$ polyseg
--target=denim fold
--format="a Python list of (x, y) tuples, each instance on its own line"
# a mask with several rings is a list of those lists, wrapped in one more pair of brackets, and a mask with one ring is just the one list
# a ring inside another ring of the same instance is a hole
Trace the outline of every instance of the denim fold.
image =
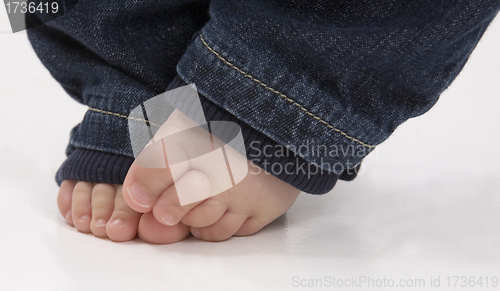
[(188, 83), (194, 83), (203, 95), (241, 120), (281, 144), (292, 149), (305, 160), (326, 170), (339, 172), (357, 165), (378, 145), (387, 139), (400, 124), (429, 110), (462, 69), (475, 46), (500, 8), (500, 0), (456, 1), (316, 1), (304, 3), (285, 1), (270, 1), (212, 0), (210, 6), (210, 19), (187, 49), (177, 67), (178, 74)]

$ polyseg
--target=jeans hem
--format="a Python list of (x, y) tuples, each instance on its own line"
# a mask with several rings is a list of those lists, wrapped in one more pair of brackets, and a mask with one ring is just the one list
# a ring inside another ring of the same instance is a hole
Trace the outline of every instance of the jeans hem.
[[(298, 151), (294, 151), (299, 156), (312, 164), (328, 171), (332, 171), (330, 165), (340, 164), (347, 169), (359, 164), (366, 155), (376, 147), (335, 127), (303, 107), (295, 105), (293, 100), (280, 97), (280, 91), (261, 85), (266, 83), (255, 78), (249, 73), (231, 64), (223, 53), (217, 52), (207, 44), (207, 36), (203, 33), (192, 43), (177, 66), (178, 74), (188, 83), (194, 83), (201, 94), (245, 123), (290, 149), (296, 149), (305, 143), (310, 143), (314, 146), (335, 146), (342, 151), (344, 155), (317, 157)], [(385, 137), (379, 137), (375, 139), (381, 140)], [(361, 127), (360, 123), (356, 127)]]

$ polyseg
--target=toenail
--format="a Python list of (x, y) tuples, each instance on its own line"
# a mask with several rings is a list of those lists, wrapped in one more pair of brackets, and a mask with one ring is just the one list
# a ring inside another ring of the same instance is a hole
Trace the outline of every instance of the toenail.
[(152, 197), (144, 188), (137, 184), (133, 184), (132, 186), (128, 188), (130, 194), (133, 201), (140, 206), (145, 207), (150, 207), (153, 203), (154, 202)]
[(110, 224), (110, 226), (115, 227), (119, 227), (125, 224), (125, 221), (120, 219), (117, 219), (113, 220)]
[(199, 238), (201, 237), (201, 234), (198, 228), (191, 228), (191, 232), (194, 237)]
[(91, 219), (92, 218), (88, 215), (83, 215), (85, 216), (81, 216), (78, 220), (80, 222), (89, 222)]
[(178, 223), (176, 219), (171, 215), (167, 213), (164, 213), (162, 217), (162, 219), (166, 225), (173, 226), (177, 224)]
[(96, 226), (94, 227), (102, 227), (106, 226), (107, 222), (107, 221), (103, 219), (100, 219), (96, 221), (94, 225)]
[(71, 217), (71, 211), (68, 211), (65, 217), (65, 218), (68, 222)]

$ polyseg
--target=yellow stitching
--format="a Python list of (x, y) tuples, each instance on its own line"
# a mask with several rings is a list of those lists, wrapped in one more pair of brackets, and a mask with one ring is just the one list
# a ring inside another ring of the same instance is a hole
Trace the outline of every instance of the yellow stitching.
[(367, 144), (355, 138), (350, 136), (342, 131), (334, 127), (314, 114), (310, 112), (304, 107), (300, 104), (295, 101), (284, 94), (272, 88), (266, 84), (245, 72), (228, 61), (217, 52), (208, 45), (200, 33), (200, 39), (207, 49), (211, 52), (218, 58), (226, 64), (240, 73), (244, 76), (252, 80), (266, 89), (278, 95), (287, 101), (291, 103), (296, 106), (307, 114), (334, 131), (349, 139), (362, 145), (370, 148), (374, 148), (376, 146)]
[(88, 110), (89, 110), (100, 113), (105, 114), (116, 116), (121, 118), (144, 122), (154, 126), (160, 127), (160, 125), (154, 123), (144, 119), (137, 118), (119, 114), (117, 113), (111, 112), (89, 107)]

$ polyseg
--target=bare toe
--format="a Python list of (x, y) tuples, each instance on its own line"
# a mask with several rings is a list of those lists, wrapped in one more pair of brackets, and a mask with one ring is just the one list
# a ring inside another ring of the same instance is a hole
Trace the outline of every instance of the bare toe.
[(251, 235), (259, 231), (268, 224), (274, 220), (270, 219), (265, 221), (260, 221), (258, 220), (254, 217), (249, 217), (243, 224), (238, 231), (234, 233), (234, 236), (246, 236)]
[(138, 236), (143, 240), (150, 243), (159, 244), (167, 244), (174, 243), (180, 241), (189, 235), (189, 227), (183, 224), (179, 224), (172, 226), (167, 226), (162, 224), (157, 221), (151, 212), (149, 212), (142, 215), (139, 225)]
[(123, 189), (122, 185), (116, 185), (116, 194), (114, 202), (114, 209), (112, 214), (106, 226), (106, 232), (109, 238), (114, 241), (127, 241), (132, 239), (136, 236), (138, 229), (139, 220), (142, 214), (135, 211), (128, 206), (125, 202), (122, 190)]
[(187, 212), (203, 201), (194, 202), (190, 204), (181, 206), (176, 189), (182, 188), (184, 192), (197, 193), (206, 191), (208, 180), (203, 178), (205, 175), (197, 171), (188, 171), (174, 184), (169, 168), (158, 169), (141, 167), (135, 161), (128, 173), (124, 183), (124, 198), (127, 204), (136, 211), (144, 213), (151, 211), (159, 222), (167, 226), (177, 225)]
[(215, 223), (220, 220), (225, 213), (228, 207), (228, 205), (222, 200), (223, 196), (219, 195), (219, 196), (209, 198), (198, 205), (192, 209), (182, 218), (181, 222), (189, 226), (199, 228), (206, 227)]
[(66, 180), (62, 182), (62, 183), (59, 189), (57, 200), (58, 207), (61, 214), (63, 216), (67, 223), (73, 226), (72, 216), (71, 212), (72, 198), (73, 190), (76, 184), (76, 181), (70, 180)]
[(221, 241), (226, 240), (232, 236), (237, 232), (247, 219), (249, 215), (245, 214), (228, 211), (223, 215), (221, 219), (214, 224), (207, 227), (201, 228), (191, 228), (191, 232), (196, 238), (208, 241)]
[(91, 210), (91, 195), (94, 184), (86, 182), (77, 182), (73, 190), (72, 203), (72, 217), (73, 223), (79, 232), (90, 233), (90, 223), (92, 215)]
[[(153, 214), (158, 221), (164, 225), (171, 226), (178, 224), (188, 212), (198, 205), (203, 202), (203, 200), (185, 205), (181, 205), (177, 191), (182, 188), (181, 193), (199, 193), (204, 191), (207, 186), (208, 180), (198, 179), (202, 174), (197, 171), (189, 171), (175, 183), (175, 186), (172, 186), (165, 190), (157, 200), (153, 208)], [(212, 203), (211, 211), (219, 210), (218, 212), (214, 212), (215, 216), (221, 212), (221, 216), (225, 211), (226, 208), (223, 204), (222, 211), (220, 207), (216, 208), (212, 202), (206, 205), (208, 206)], [(212, 224), (217, 221), (220, 216), (218, 216), (215, 220), (211, 219), (214, 215), (205, 217), (211, 222), (206, 225)], [(203, 221), (198, 223), (199, 224), (207, 223), (205, 218)]]
[(123, 186), (124, 191), (123, 195), (126, 202), (131, 208), (138, 212), (146, 213), (152, 210), (154, 204), (161, 194), (173, 184), (173, 180), (169, 169), (145, 168), (138, 165), (134, 162), (129, 170)]
[(112, 214), (114, 206), (115, 195), (116, 191), (115, 186), (109, 184), (101, 183), (95, 185), (92, 191), (91, 205), (92, 207), (92, 220), (90, 224), (90, 227), (93, 234), (98, 237), (107, 237), (106, 230), (106, 225), (110, 218)]

